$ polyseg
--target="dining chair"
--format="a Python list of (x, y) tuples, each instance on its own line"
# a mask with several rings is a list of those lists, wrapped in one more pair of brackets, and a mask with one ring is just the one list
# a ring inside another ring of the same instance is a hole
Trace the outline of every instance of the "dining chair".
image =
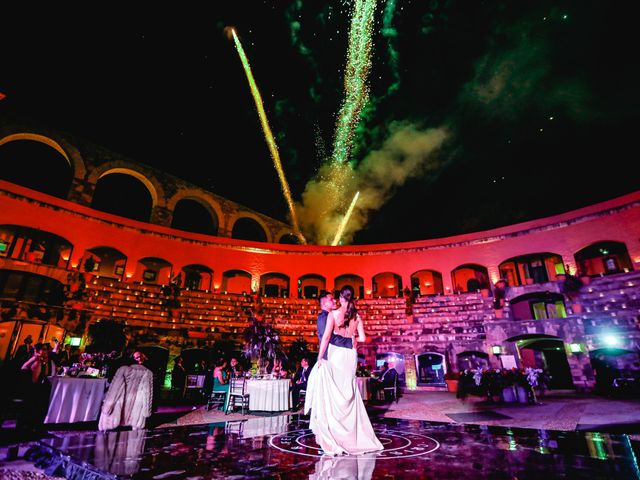
[(236, 400), (239, 399), (241, 403), (241, 411), (243, 416), (244, 414), (245, 406), (248, 411), (249, 401), (249, 395), (246, 391), (246, 380), (243, 378), (234, 378), (230, 379), (229, 394), (226, 401), (225, 411), (225, 415), (228, 414), (229, 408), (233, 411), (236, 405)]

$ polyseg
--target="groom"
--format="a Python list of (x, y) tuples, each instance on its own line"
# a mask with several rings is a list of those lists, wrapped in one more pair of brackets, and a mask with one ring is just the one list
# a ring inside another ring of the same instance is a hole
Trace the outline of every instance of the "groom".
[[(326, 328), (328, 313), (336, 309), (336, 302), (332, 293), (324, 290), (320, 292), (319, 300), (321, 311), (318, 315), (317, 322), (317, 329), (319, 340), (319, 348)], [(327, 359), (328, 348), (324, 353), (323, 360)], [(334, 336), (332, 332), (330, 343)]]

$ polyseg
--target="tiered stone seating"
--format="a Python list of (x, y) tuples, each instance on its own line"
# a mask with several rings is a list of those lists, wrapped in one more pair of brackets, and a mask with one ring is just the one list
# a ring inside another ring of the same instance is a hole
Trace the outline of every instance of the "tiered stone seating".
[(124, 319), (127, 324), (141, 326), (164, 327), (167, 322), (169, 313), (160, 292), (160, 286), (154, 285), (145, 285), (121, 282), (116, 280), (94, 277), (87, 285), (88, 296), (83, 307), (98, 318), (107, 318)]
[(401, 298), (360, 301), (359, 306), (367, 305), (366, 329), (372, 334), (374, 343), (385, 343), (388, 349), (401, 349), (415, 350), (416, 344), (433, 344), (455, 342), (465, 342), (474, 343), (484, 338), (484, 321), (494, 318), (491, 300), (483, 297), (479, 293), (417, 298), (411, 310), (407, 313), (405, 300)]
[(310, 343), (317, 343), (316, 323), (319, 310), (319, 305), (317, 299), (287, 299), (262, 297), (259, 307), (261, 314), (261, 318), (265, 321), (273, 324), (275, 328), (279, 331), (282, 342), (286, 345), (291, 343), (297, 339), (303, 338)]
[(589, 285), (583, 286), (577, 302), (583, 305), (582, 317), (585, 324), (585, 333), (590, 334), (600, 333), (603, 327), (613, 327), (618, 333), (636, 337), (640, 336), (639, 326), (640, 302), (640, 272), (631, 272), (629, 273), (593, 278)]
[(199, 327), (214, 332), (233, 334), (241, 334), (248, 323), (248, 308), (253, 308), (253, 300), (251, 296), (239, 294), (222, 294), (183, 290), (179, 298), (181, 306), (177, 321), (188, 328)]

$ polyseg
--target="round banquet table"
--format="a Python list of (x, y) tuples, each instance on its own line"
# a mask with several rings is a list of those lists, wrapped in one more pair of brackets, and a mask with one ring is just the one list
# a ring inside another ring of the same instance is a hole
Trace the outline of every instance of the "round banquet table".
[(49, 378), (52, 385), (48, 410), (44, 423), (68, 423), (94, 421), (98, 419), (105, 392), (106, 379), (67, 377), (61, 376), (53, 376)]
[(247, 381), (246, 391), (249, 395), (249, 410), (266, 411), (285, 411), (289, 409), (291, 404), (289, 391), (290, 383), (290, 379), (251, 379)]
[(371, 396), (370, 387), (370, 377), (356, 377), (358, 388), (360, 392), (361, 396), (364, 401), (369, 400)]

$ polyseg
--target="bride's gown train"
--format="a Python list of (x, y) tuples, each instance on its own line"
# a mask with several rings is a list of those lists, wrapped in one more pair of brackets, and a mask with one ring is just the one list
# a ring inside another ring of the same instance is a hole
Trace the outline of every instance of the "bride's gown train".
[(310, 427), (316, 437), (317, 442), (327, 455), (338, 455), (344, 453), (355, 455), (381, 450), (383, 447), (374, 432), (358, 388), (355, 375), (357, 360), (357, 349), (338, 347), (329, 343), (328, 350), (328, 359), (324, 361), (320, 367), (316, 364), (309, 376), (305, 400), (304, 413), (308, 414), (311, 409)]

